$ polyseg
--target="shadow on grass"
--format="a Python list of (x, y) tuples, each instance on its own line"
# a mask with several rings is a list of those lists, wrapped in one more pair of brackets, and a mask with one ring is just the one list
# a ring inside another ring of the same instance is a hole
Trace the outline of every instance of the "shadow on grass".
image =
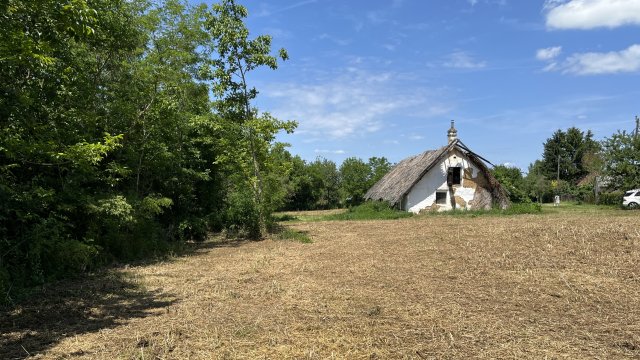
[(30, 294), (29, 298), (16, 305), (0, 307), (0, 359), (20, 359), (40, 353), (52, 347), (65, 338), (119, 326), (131, 319), (152, 316), (162, 313), (162, 309), (177, 302), (172, 294), (146, 290), (125, 272), (111, 270), (81, 277), (80, 279), (71, 279), (48, 284)]

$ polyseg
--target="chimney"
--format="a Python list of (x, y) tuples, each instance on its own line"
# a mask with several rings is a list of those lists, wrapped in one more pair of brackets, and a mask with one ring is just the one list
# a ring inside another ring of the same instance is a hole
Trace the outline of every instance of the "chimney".
[(449, 130), (448, 131), (448, 142), (449, 144), (456, 140), (457, 140), (457, 131), (454, 126), (454, 120), (451, 120), (451, 126)]

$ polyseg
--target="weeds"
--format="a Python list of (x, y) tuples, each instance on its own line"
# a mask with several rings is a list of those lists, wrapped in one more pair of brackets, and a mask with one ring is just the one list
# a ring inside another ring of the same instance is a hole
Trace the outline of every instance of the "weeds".
[(337, 214), (328, 215), (321, 218), (318, 220), (355, 220), (392, 219), (408, 218), (414, 215), (412, 213), (398, 210), (393, 208), (386, 202), (370, 201), (358, 206), (350, 208), (346, 212)]
[(275, 235), (277, 238), (283, 240), (289, 240), (296, 241), (302, 243), (309, 244), (307, 243), (312, 243), (312, 239), (305, 233), (291, 229), (287, 229), (285, 228)]
[(429, 216), (458, 216), (467, 217), (490, 216), (518, 215), (527, 214), (542, 214), (542, 206), (537, 203), (516, 203), (505, 209), (495, 208), (488, 210), (455, 210), (440, 212), (431, 212), (425, 213)]

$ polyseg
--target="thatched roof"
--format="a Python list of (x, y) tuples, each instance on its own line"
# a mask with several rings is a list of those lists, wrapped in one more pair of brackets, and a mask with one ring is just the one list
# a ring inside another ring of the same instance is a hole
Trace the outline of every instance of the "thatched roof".
[(450, 146), (448, 146), (435, 150), (429, 150), (422, 153), (405, 159), (401, 161), (391, 169), (388, 173), (369, 189), (365, 195), (365, 199), (386, 201), (393, 205), (399, 204), (403, 197), (424, 175), (429, 170), (433, 167), (442, 156), (446, 153)]
[(435, 150), (429, 150), (422, 153), (405, 159), (401, 161), (394, 167), (381, 179), (369, 189), (365, 195), (365, 199), (370, 200), (381, 200), (389, 202), (393, 206), (398, 205), (415, 184), (444, 157), (452, 150), (456, 149), (467, 155), (470, 160), (477, 165), (480, 170), (484, 173), (492, 189), (490, 189), (493, 196), (497, 203), (501, 206), (507, 206), (509, 202), (507, 194), (499, 183), (493, 176), (483, 161), (489, 162), (480, 156), (474, 153), (458, 139), (456, 139), (446, 146)]

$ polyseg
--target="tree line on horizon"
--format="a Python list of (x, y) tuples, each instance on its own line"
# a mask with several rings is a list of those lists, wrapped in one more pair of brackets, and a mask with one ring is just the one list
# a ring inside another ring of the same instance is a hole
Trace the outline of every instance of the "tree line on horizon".
[(530, 164), (525, 175), (519, 168), (502, 165), (495, 166), (492, 172), (509, 193), (512, 202), (551, 202), (556, 195), (568, 200), (596, 204), (620, 205), (622, 196), (625, 191), (640, 187), (640, 138), (636, 132), (618, 131), (601, 141), (596, 141), (591, 130), (583, 131), (576, 127), (571, 127), (566, 130), (558, 129), (543, 144), (542, 157)]

